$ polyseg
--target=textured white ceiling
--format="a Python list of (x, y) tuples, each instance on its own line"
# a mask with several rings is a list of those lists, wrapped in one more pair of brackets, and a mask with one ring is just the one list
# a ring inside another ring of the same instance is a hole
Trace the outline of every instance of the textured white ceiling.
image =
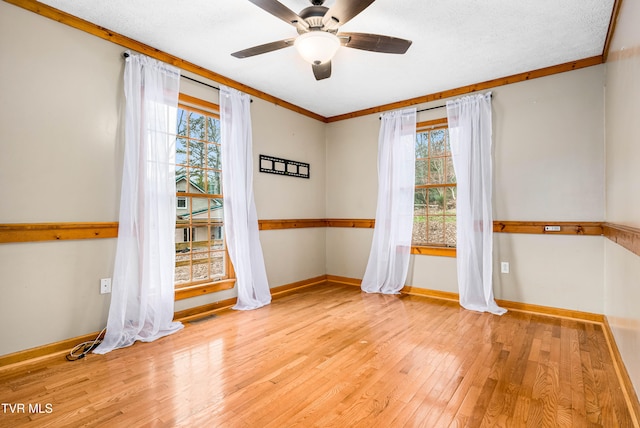
[[(246, 0), (43, 0), (44, 3), (141, 42), (326, 117), (351, 112), (602, 54), (614, 0), (378, 0), (342, 27), (341, 31), (375, 33), (408, 39), (414, 42), (405, 55), (380, 54), (341, 47), (334, 58), (331, 78), (319, 81), (314, 80), (310, 65), (300, 58), (293, 47), (245, 59), (236, 59), (229, 54), (249, 47), (296, 36), (296, 29)], [(291, 10), (298, 12), (309, 5), (309, 0), (280, 0)], [(327, 0), (324, 6), (331, 7), (336, 0)]]

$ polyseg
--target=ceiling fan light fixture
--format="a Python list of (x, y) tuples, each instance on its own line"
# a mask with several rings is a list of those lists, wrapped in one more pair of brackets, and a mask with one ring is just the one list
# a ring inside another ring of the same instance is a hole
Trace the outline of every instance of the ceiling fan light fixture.
[(308, 62), (312, 64), (321, 64), (331, 60), (340, 46), (340, 40), (336, 35), (325, 31), (310, 31), (297, 37), (294, 44), (299, 54)]

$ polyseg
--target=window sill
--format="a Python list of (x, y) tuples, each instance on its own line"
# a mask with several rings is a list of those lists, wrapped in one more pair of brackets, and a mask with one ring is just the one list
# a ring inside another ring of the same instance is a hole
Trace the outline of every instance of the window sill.
[(204, 284), (175, 289), (175, 300), (180, 300), (212, 293), (224, 290), (232, 289), (235, 285), (235, 278), (230, 279), (226, 279)]
[(444, 247), (422, 246), (411, 246), (411, 254), (423, 255), (438, 256), (447, 257), (451, 257), (455, 258), (457, 254), (456, 248)]

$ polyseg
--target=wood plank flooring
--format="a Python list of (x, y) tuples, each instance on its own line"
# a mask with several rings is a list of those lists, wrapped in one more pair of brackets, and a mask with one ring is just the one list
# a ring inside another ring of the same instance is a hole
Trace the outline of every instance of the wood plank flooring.
[(190, 325), (178, 333), (152, 343), (142, 343), (104, 355), (92, 355), (72, 363), (61, 357), (0, 369), (0, 427), (34, 426), (40, 427), (85, 426), (132, 427), (409, 427), (488, 426), (511, 427), (629, 427), (638, 426), (626, 404), (600, 324), (509, 311), (502, 317), (462, 310), (457, 303), (414, 296), (369, 295), (352, 286), (321, 285), (303, 289), (273, 301), (270, 306), (249, 312), (228, 310)]

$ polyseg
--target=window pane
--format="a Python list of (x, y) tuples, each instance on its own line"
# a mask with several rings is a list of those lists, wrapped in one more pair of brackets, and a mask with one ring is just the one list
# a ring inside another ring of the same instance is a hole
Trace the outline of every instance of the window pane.
[(428, 189), (428, 215), (441, 215), (443, 210), (444, 204), (444, 187), (439, 187), (437, 188), (432, 188)]
[(446, 198), (446, 210), (445, 214), (455, 216), (456, 214), (456, 191), (457, 189), (453, 187), (448, 187), (445, 194)]
[(414, 217), (413, 233), (412, 238), (413, 243), (418, 245), (422, 245), (427, 243), (427, 219), (426, 215), (424, 216), (418, 216)]
[(422, 244), (426, 243), (426, 232), (427, 210), (427, 189), (416, 189), (414, 199), (414, 219), (412, 241), (417, 244)]
[(210, 265), (210, 275), (212, 279), (217, 279), (221, 278), (225, 276), (225, 267), (224, 252), (214, 252), (211, 254)]
[(195, 264), (197, 260), (202, 260), (208, 258), (208, 241), (194, 241), (193, 244), (193, 250), (191, 253), (192, 259)]
[(200, 259), (195, 261), (194, 262), (192, 270), (192, 276), (194, 281), (199, 281), (204, 280), (209, 278), (208, 264), (209, 258)]
[(414, 215), (426, 215), (427, 203), (427, 189), (416, 189), (414, 199)]
[(206, 144), (202, 142), (198, 142), (191, 140), (189, 147), (189, 159), (188, 159), (190, 167), (205, 168), (207, 165), (207, 161)]
[(190, 206), (191, 206), (191, 212), (189, 217), (189, 221), (193, 223), (203, 222), (201, 221), (207, 222), (208, 218), (208, 210), (209, 206), (206, 199), (198, 198), (192, 198)]
[(191, 247), (190, 242), (191, 239), (190, 230), (188, 227), (176, 227), (175, 239), (176, 253), (188, 253)]
[(185, 173), (180, 175), (176, 174), (176, 191), (179, 192), (183, 193), (188, 191), (187, 180), (186, 174), (186, 170), (185, 168)]
[(211, 239), (213, 243), (213, 249), (220, 249), (224, 248), (224, 237), (223, 228), (221, 223), (214, 223), (214, 226), (211, 227)]
[(190, 276), (191, 271), (190, 266), (186, 265), (188, 266), (176, 266), (175, 271), (175, 284), (178, 285), (184, 284), (190, 282), (191, 282), (191, 274)]
[(187, 161), (187, 140), (183, 138), (177, 138), (176, 141), (176, 164), (179, 165), (186, 165)]
[(428, 158), (428, 132), (423, 133), (417, 133), (416, 137), (416, 141), (415, 152), (416, 158)]
[(207, 171), (207, 194), (221, 194), (221, 173), (216, 171)]
[(429, 160), (429, 173), (430, 175), (429, 180), (429, 184), (440, 184), (444, 183), (444, 159), (439, 158)]
[[(176, 169), (175, 173), (176, 175), (176, 179), (178, 179), (181, 177), (185, 177), (185, 181), (186, 179), (187, 170), (185, 167), (181, 166), (177, 166)], [(186, 184), (185, 187), (186, 189)], [(179, 191), (181, 190), (176, 190)]]
[(201, 248), (207, 248), (209, 239), (208, 231), (208, 227), (204, 221), (204, 225), (197, 224), (197, 226), (193, 228), (193, 232), (194, 236), (193, 239), (194, 243), (194, 247)]
[(217, 169), (217, 170), (221, 169), (221, 159), (220, 146), (216, 144), (208, 144), (208, 150), (207, 167), (211, 169)]
[(445, 216), (445, 243), (447, 246), (456, 247), (456, 217), (452, 216)]
[(428, 217), (428, 242), (434, 244), (444, 244), (444, 217), (440, 216)]
[(207, 117), (207, 141), (212, 142), (220, 142), (220, 121), (217, 119), (211, 117)]
[(204, 118), (201, 114), (193, 112), (189, 112), (189, 137), (200, 140), (205, 140), (205, 129)]
[(445, 161), (446, 175), (445, 179), (445, 183), (456, 183), (455, 169), (454, 168), (453, 161), (451, 157), (447, 157)]
[(205, 171), (201, 169), (197, 168), (187, 168), (188, 178), (188, 183), (186, 183), (186, 191), (190, 193), (205, 193)]
[(187, 134), (187, 117), (188, 113), (184, 110), (182, 109), (178, 109), (177, 114), (177, 135), (182, 136), (186, 136)]
[(431, 149), (430, 156), (443, 156), (445, 153), (446, 147), (445, 134), (445, 130), (441, 129), (435, 130), (430, 132), (431, 142)]
[(449, 134), (447, 131), (448, 130), (443, 130), (444, 134), (444, 142), (446, 154), (447, 156), (451, 156), (451, 152)]
[(215, 224), (221, 226), (223, 223), (223, 200), (219, 198), (213, 198), (208, 200), (209, 202), (210, 217), (210, 221)]
[(416, 185), (423, 185), (429, 183), (429, 160), (417, 160), (415, 167), (415, 179)]

